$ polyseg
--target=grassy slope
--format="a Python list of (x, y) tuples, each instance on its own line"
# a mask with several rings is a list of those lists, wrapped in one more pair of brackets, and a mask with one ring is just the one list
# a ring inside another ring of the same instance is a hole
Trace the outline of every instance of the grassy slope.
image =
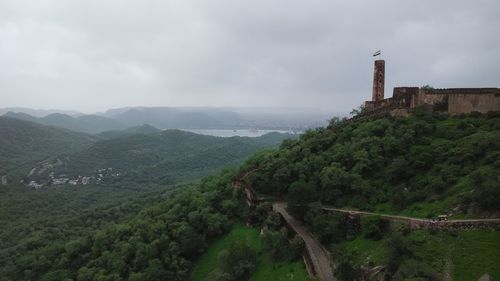
[[(410, 233), (405, 239), (408, 243), (411, 250), (416, 258), (423, 261), (442, 273), (444, 272), (447, 260), (451, 261), (451, 275), (455, 281), (463, 281), (478, 280), (483, 274), (488, 273), (493, 280), (500, 280), (500, 256), (498, 252), (500, 249), (500, 231), (476, 230), (467, 230), (454, 233), (439, 232), (431, 235), (428, 231), (418, 231)], [(361, 265), (366, 265), (370, 261), (377, 265), (386, 263), (388, 254), (387, 239), (382, 239), (378, 241), (369, 240), (359, 236), (355, 239), (350, 241), (345, 241), (341, 243), (342, 248), (352, 253), (356, 264)]]
[(493, 280), (500, 280), (500, 231), (469, 230), (459, 232), (456, 236), (441, 232), (432, 236), (427, 232), (421, 231), (412, 233), (409, 238), (416, 242), (412, 250), (418, 256), (439, 268), (443, 260), (451, 259), (453, 280), (459, 281), (474, 280), (479, 279), (484, 273), (488, 273)]
[(386, 245), (387, 239), (375, 241), (363, 238), (361, 235), (350, 241), (344, 241), (340, 243), (340, 247), (351, 253), (354, 258), (354, 262), (358, 265), (368, 265), (372, 262), (374, 265), (383, 264), (387, 263), (388, 249)]
[(310, 280), (301, 261), (291, 262), (283, 262), (277, 263), (273, 261), (268, 253), (263, 252), (262, 245), (258, 229), (237, 225), (226, 235), (213, 243), (199, 260), (196, 265), (192, 274), (191, 281), (202, 281), (204, 277), (217, 267), (218, 254), (222, 250), (226, 248), (232, 243), (244, 241), (259, 253), (259, 262), (253, 275), (251, 276), (250, 281), (255, 281), (280, 280), (284, 281), (293, 280), (295, 281)]

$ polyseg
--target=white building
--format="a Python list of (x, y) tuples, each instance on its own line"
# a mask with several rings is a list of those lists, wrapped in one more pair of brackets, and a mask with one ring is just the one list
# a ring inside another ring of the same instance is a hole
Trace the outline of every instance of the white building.
[(41, 184), (36, 183), (38, 182), (32, 181), (28, 184), (28, 187), (31, 187), (37, 190), (42, 188), (43, 185)]

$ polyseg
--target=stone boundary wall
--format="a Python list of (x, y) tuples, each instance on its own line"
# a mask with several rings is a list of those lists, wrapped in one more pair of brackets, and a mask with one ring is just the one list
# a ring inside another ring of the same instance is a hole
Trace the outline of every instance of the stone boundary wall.
[(427, 89), (423, 88), (419, 91), (424, 94), (440, 94), (442, 95), (457, 94), (475, 95), (479, 94), (495, 94), (495, 93), (500, 95), (500, 88), (447, 88)]
[(450, 229), (500, 229), (500, 219), (472, 219), (454, 220), (440, 221), (428, 219), (415, 218), (402, 216), (373, 213), (363, 211), (359, 211), (340, 209), (329, 207), (322, 207), (323, 211), (342, 213), (347, 215), (350, 221), (354, 221), (358, 219), (362, 216), (377, 216), (385, 220), (394, 225), (400, 224), (404, 224), (408, 225), (410, 229), (414, 230), (419, 229), (437, 229), (441, 230)]

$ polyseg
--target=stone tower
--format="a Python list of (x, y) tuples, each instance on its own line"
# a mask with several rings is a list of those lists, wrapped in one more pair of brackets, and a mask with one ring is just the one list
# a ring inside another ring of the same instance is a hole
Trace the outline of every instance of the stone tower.
[(385, 73), (385, 61), (383, 60), (376, 60), (374, 63), (374, 76), (373, 83), (372, 98), (372, 102), (375, 102), (380, 101), (384, 99), (384, 95)]

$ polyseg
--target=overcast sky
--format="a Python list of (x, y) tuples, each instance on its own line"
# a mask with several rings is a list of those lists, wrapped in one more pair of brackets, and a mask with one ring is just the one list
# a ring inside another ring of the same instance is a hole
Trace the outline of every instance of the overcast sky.
[(311, 107), (334, 112), (346, 112), (370, 98), (373, 66), (372, 52), (382, 49), (382, 58), (386, 60), (386, 96), (391, 95), (393, 86), (421, 86), (427, 84), (437, 87), (500, 87), (500, 1), (456, 1), (395, 0), (391, 1), (277, 0), (204, 0), (154, 1), (96, 0), (92, 1), (2, 0), (0, 4), (0, 107), (20, 106), (38, 108), (72, 109), (90, 112), (125, 106), (259, 106)]

